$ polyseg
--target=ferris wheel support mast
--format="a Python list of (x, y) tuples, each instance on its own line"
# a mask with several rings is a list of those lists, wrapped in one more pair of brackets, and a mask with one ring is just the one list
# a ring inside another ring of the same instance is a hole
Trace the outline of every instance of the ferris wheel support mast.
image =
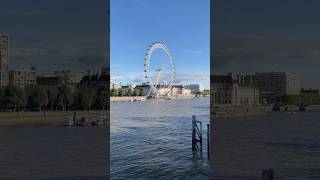
[(157, 74), (155, 78), (155, 79), (151, 85), (150, 91), (149, 92), (147, 96), (148, 97), (150, 97), (151, 94), (152, 97), (156, 96), (154, 97), (158, 97), (158, 93), (157, 86), (159, 85), (159, 81), (162, 68), (161, 70), (161, 68), (157, 70)]

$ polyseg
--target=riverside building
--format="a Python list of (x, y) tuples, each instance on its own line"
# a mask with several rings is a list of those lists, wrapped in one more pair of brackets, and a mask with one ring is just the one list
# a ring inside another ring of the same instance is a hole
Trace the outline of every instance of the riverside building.
[(256, 74), (251, 77), (253, 77), (254, 85), (259, 89), (261, 94), (261, 98), (269, 103), (272, 103), (276, 101), (280, 96), (287, 95), (296, 95), (300, 94), (301, 88), (301, 82), (300, 77), (294, 74), (287, 72), (267, 72), (265, 73), (254, 73)]
[(239, 106), (256, 106), (260, 104), (259, 97), (259, 91), (258, 89), (254, 87), (252, 78), (246, 77), (242, 75), (238, 75), (236, 76), (231, 73), (227, 74), (229, 75), (214, 75), (211, 77), (211, 81), (213, 82), (211, 86), (212, 88), (211, 92), (212, 100), (212, 105), (218, 105)]
[(8, 85), (8, 70), (9, 52), (9, 36), (4, 34), (0, 33), (0, 87), (3, 87)]
[(31, 69), (27, 69), (25, 70), (10, 70), (9, 73), (9, 83), (17, 87), (24, 89), (26, 86), (31, 85), (36, 85), (37, 75), (37, 74), (36, 70)]

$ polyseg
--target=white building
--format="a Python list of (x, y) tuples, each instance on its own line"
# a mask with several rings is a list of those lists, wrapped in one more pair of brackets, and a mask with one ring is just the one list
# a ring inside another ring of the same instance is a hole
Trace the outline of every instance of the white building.
[(176, 85), (172, 87), (172, 96), (191, 96), (192, 94), (192, 90), (183, 86), (184, 85)]
[(9, 52), (9, 36), (0, 33), (0, 87), (7, 86), (8, 84), (8, 70)]
[(13, 70), (9, 71), (9, 80), (10, 84), (11, 84), (20, 88), (24, 89), (26, 86), (31, 85), (36, 85), (36, 81), (37, 75), (36, 70), (29, 69), (31, 70)]

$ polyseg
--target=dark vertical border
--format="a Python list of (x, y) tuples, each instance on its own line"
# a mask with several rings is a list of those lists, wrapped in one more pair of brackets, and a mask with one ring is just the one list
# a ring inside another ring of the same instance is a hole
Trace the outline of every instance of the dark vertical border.
[[(106, 58), (108, 70), (108, 75), (109, 83), (107, 84), (107, 88), (110, 89), (110, 81), (111, 83), (110, 74), (110, 0), (106, 0), (107, 2), (107, 23), (106, 48), (106, 54), (107, 52)], [(107, 169), (107, 179), (110, 179), (110, 93), (107, 100), (109, 105), (107, 111), (107, 125), (106, 129), (107, 129), (106, 143), (107, 149), (106, 153)]]
[(213, 75), (213, 42), (213, 20), (213, 1), (215, 0), (210, 0), (210, 163), (212, 171), (213, 173), (213, 162), (214, 158), (213, 153), (214, 146), (213, 148), (214, 142), (213, 136), (214, 132), (214, 122), (213, 101), (213, 83), (212, 79)]

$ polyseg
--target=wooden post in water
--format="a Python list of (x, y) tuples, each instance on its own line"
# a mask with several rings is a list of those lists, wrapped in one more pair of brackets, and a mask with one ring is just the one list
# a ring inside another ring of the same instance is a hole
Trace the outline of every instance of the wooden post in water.
[(207, 152), (208, 156), (207, 154), (209, 160), (210, 158), (210, 124), (207, 124)]
[(192, 151), (196, 151), (196, 144), (195, 129), (195, 124), (196, 126), (195, 117), (196, 119), (195, 115), (192, 115)]
[(263, 180), (273, 180), (274, 178), (273, 170), (271, 169), (266, 169), (268, 170), (263, 170), (262, 172)]
[(200, 133), (197, 135), (199, 135), (200, 143), (200, 151), (202, 156), (202, 122), (201, 121), (197, 121), (200, 123)]
[[(192, 151), (200, 151), (202, 155), (202, 122), (196, 120), (196, 116), (194, 115), (192, 115)], [(200, 128), (199, 128), (197, 123), (201, 124), (200, 125)], [(200, 147), (198, 146), (198, 142), (200, 143)], [(197, 137), (198, 135), (198, 139)]]
[(76, 125), (76, 112), (74, 112), (73, 117), (73, 121), (75, 127)]

